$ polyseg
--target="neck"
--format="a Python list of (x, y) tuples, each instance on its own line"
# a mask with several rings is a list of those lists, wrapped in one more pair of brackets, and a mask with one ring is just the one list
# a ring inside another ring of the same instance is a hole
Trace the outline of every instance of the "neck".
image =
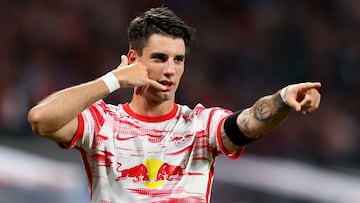
[(129, 105), (132, 110), (133, 111), (138, 114), (146, 116), (161, 116), (166, 114), (172, 111), (174, 107), (174, 100), (162, 101), (160, 102), (147, 100), (140, 96), (134, 96)]

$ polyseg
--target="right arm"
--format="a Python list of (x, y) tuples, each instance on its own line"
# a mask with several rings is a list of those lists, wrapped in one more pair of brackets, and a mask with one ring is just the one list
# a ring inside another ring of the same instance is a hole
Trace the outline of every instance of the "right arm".
[[(284, 99), (279, 91), (271, 95), (265, 96), (256, 101), (252, 106), (243, 111), (235, 117), (236, 124), (230, 126), (235, 126), (238, 130), (232, 130), (230, 131), (235, 132), (238, 134), (234, 136), (234, 132), (232, 137), (238, 138), (235, 136), (246, 138), (245, 142), (254, 140), (278, 126), (294, 111), (306, 114), (313, 112), (319, 107), (321, 96), (317, 89), (321, 87), (321, 82), (309, 82), (305, 83), (300, 83), (287, 86), (284, 90)], [(225, 132), (224, 122), (221, 128), (221, 134), (223, 145), (229, 152), (233, 152), (241, 148), (243, 145), (238, 144), (238, 145), (231, 141), (229, 137)], [(234, 140), (238, 140), (241, 138), (233, 139)]]
[[(77, 116), (86, 108), (97, 101), (104, 98), (109, 94), (109, 90), (103, 80), (99, 78), (92, 81), (61, 90), (52, 94), (40, 102), (35, 106), (31, 108), (28, 114), (28, 119), (34, 132), (39, 135), (46, 137), (60, 143), (66, 143), (70, 142), (77, 129), (78, 125)], [(155, 81), (148, 78), (147, 74), (146, 67), (140, 63), (136, 63), (129, 65), (126, 56), (122, 56), (122, 61), (118, 68), (112, 71), (119, 81), (121, 87), (123, 88), (149, 85), (159, 89), (164, 89), (165, 87)]]

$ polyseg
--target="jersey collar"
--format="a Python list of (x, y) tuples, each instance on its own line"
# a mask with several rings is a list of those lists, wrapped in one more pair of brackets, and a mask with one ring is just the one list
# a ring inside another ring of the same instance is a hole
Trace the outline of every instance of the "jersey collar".
[(129, 103), (125, 103), (123, 106), (124, 111), (130, 115), (131, 116), (139, 120), (147, 122), (160, 122), (168, 120), (174, 117), (175, 117), (176, 113), (177, 113), (178, 109), (179, 108), (177, 104), (174, 104), (174, 106), (172, 110), (168, 113), (164, 115), (158, 116), (146, 116), (139, 114), (136, 113), (130, 108)]

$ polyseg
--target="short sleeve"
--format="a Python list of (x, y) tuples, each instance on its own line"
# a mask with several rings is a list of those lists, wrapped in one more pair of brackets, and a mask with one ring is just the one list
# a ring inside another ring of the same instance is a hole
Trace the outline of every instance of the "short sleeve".
[(228, 157), (232, 159), (236, 159), (240, 157), (244, 151), (245, 149), (245, 147), (242, 147), (238, 150), (232, 153), (227, 150), (226, 149), (223, 145), (223, 144), (221, 136), (221, 127), (223, 122), (225, 121), (226, 117), (225, 117), (221, 119), (221, 121), (218, 126), (216, 135), (217, 141), (220, 151)]
[(78, 127), (72, 139), (69, 143), (59, 143), (59, 147), (69, 149), (75, 147), (76, 143), (82, 138), (84, 130), (84, 121), (83, 116), (81, 113), (77, 116), (78, 122)]
[(231, 111), (223, 108), (217, 107), (207, 108), (203, 108), (200, 112), (201, 106), (197, 105), (195, 108), (195, 112), (198, 112), (198, 115), (200, 119), (204, 119), (206, 123), (206, 128), (209, 135), (209, 141), (211, 146), (216, 149), (219, 153), (224, 154), (228, 157), (232, 159), (236, 159), (240, 157), (244, 150), (244, 146), (240, 149), (233, 153), (231, 153), (224, 148), (220, 134), (221, 130), (221, 126), (227, 116), (228, 116), (234, 112)]
[(78, 127), (71, 141), (67, 144), (60, 144), (61, 147), (66, 148), (72, 148), (76, 147), (78, 148), (82, 148), (86, 150), (89, 150), (92, 146), (94, 139), (95, 136), (99, 131), (104, 122), (104, 118), (106, 106), (104, 102), (100, 100), (87, 108), (82, 112), (78, 115)]

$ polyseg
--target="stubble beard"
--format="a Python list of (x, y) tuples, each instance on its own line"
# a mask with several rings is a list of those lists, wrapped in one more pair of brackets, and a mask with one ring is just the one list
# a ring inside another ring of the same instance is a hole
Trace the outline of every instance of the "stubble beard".
[(174, 98), (175, 97), (173, 92), (172, 91), (166, 92), (164, 92), (152, 89), (149, 88), (147, 92), (145, 93), (145, 97), (149, 100), (155, 103), (161, 103), (166, 102), (170, 100), (173, 100)]

